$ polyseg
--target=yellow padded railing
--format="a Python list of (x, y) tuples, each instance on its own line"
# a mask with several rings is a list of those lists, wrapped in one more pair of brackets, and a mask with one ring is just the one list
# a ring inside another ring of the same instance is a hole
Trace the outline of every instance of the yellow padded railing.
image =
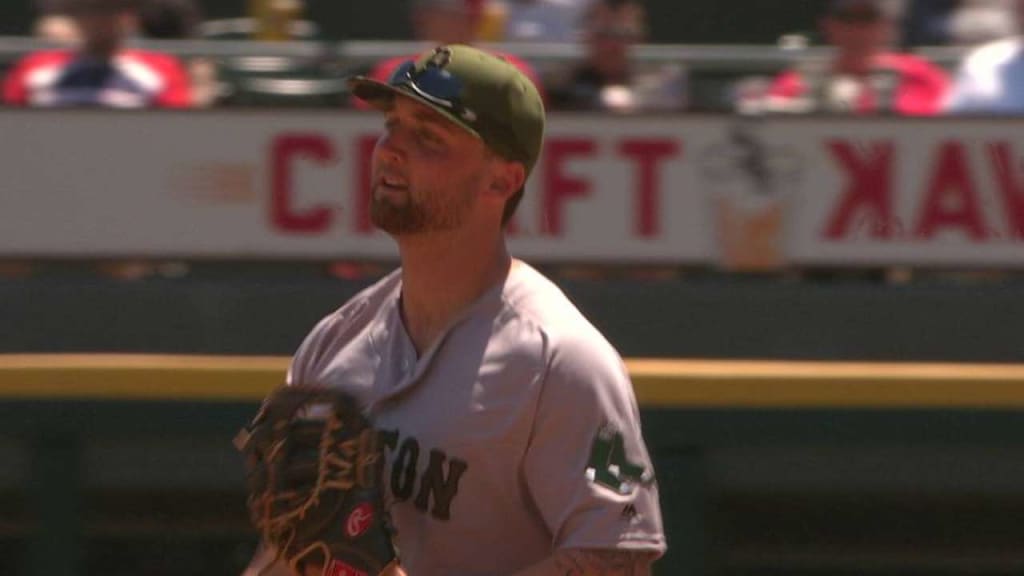
[[(824, 408), (955, 408), (1024, 409), (1024, 365), (928, 364), (631, 359), (627, 361), (639, 402), (645, 407)], [(55, 399), (185, 401), (258, 401), (270, 388), (282, 381), (289, 360), (284, 357), (247, 357), (103, 354), (31, 355), (0, 355), (0, 400)]]

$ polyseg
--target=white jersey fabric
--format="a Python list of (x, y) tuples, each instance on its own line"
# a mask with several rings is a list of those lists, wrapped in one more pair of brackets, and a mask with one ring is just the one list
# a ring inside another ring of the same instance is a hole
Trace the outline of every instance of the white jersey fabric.
[(947, 104), (947, 112), (951, 114), (1024, 114), (1024, 41), (1020, 37), (996, 42), (980, 47), (968, 55), (961, 66)]
[(638, 408), (627, 372), (619, 355), (552, 282), (526, 264), (516, 261), (505, 281), (482, 295), (447, 329), (434, 346), (418, 358), (400, 314), (401, 276), (397, 271), (361, 293), (318, 324), (296, 353), (289, 374), (289, 383), (321, 383), (345, 388), (355, 394), (380, 431), (385, 444), (387, 496), (403, 565), (411, 576), (506, 576), (545, 559), (559, 548), (613, 548), (663, 552), (665, 548), (656, 482), (641, 432)]

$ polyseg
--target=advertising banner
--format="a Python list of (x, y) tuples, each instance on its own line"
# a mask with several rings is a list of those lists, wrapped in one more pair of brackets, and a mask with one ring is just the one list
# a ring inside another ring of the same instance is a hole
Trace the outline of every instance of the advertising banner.
[[(791, 118), (755, 120), (728, 117), (559, 115), (550, 118), (544, 150), (509, 233), (514, 254), (537, 261), (706, 264), (738, 269), (768, 269), (789, 265), (1024, 265), (1024, 139), (1017, 123), (1002, 121)], [(137, 113), (0, 111), (0, 160), (5, 176), (0, 183), (0, 257), (114, 257), (118, 256), (299, 259), (397, 257), (394, 242), (372, 226), (369, 159), (382, 126), (379, 116), (352, 112), (259, 112)]]

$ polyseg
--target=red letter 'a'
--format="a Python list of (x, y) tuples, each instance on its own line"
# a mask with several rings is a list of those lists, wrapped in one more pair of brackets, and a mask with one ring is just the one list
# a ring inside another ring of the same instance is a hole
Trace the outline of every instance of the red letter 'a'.
[(989, 145), (988, 152), (998, 181), (1010, 232), (1009, 237), (1019, 239), (1024, 239), (1024, 182), (1021, 177), (1020, 163), (1016, 162), (1009, 143), (1005, 142), (999, 142)]
[(915, 235), (922, 238), (932, 238), (938, 230), (945, 228), (958, 228), (964, 230), (975, 240), (984, 240), (987, 236), (978, 201), (978, 196), (969, 170), (965, 151), (960, 143), (946, 142), (940, 147), (935, 165), (935, 172), (927, 190), (923, 209), (915, 230)]

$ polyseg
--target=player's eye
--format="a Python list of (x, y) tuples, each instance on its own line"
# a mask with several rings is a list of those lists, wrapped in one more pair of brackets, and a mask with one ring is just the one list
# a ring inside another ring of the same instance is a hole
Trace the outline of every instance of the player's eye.
[(416, 131), (417, 139), (428, 146), (437, 147), (443, 144), (441, 137), (431, 130), (424, 128), (422, 128)]

